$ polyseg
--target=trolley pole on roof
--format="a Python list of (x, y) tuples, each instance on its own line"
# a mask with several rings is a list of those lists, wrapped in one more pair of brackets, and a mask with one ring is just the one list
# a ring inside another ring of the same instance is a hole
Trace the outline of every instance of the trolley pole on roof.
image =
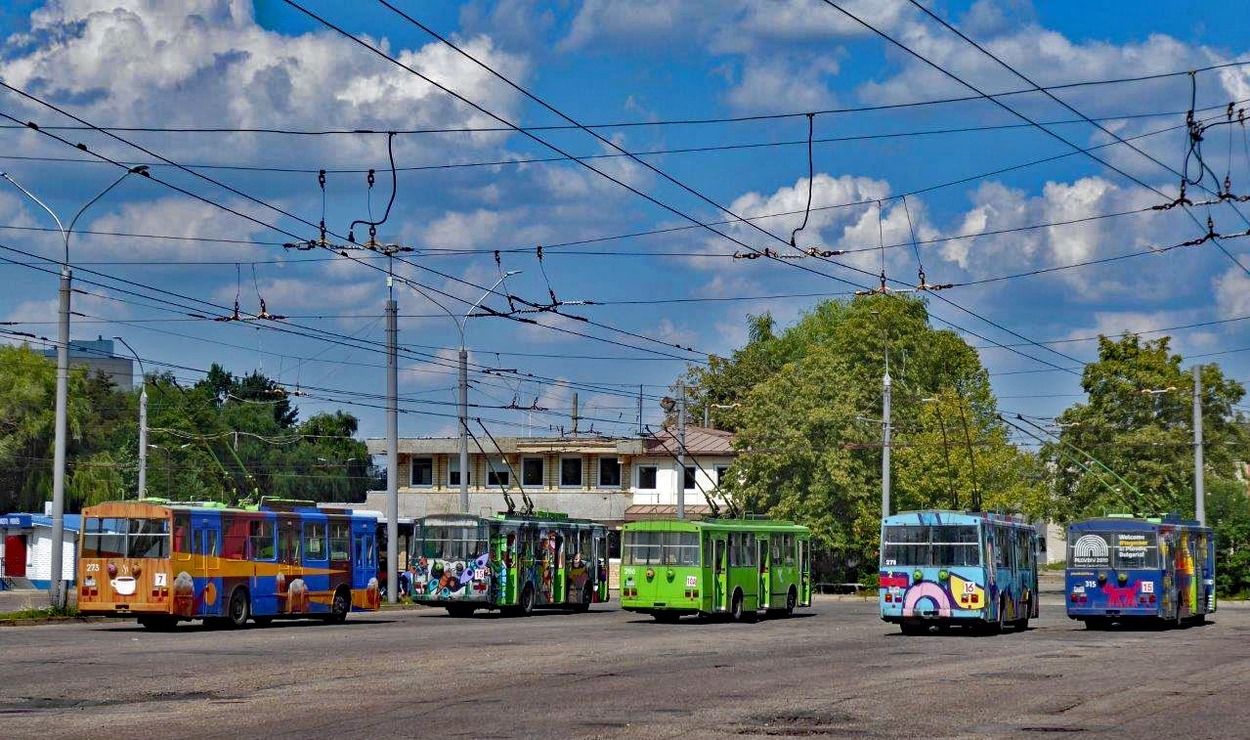
[(1194, 456), (1195, 482), (1195, 507), (1196, 517), (1201, 526), (1206, 526), (1204, 488), (1203, 474), (1204, 464), (1201, 399), (1201, 366), (1196, 364), (1193, 368), (1194, 389), (1193, 398)]

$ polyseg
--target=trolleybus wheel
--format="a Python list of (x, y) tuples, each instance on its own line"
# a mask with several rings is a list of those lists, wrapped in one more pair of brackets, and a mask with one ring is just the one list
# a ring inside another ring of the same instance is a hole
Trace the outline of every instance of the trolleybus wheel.
[(785, 604), (785, 616), (788, 617), (792, 616), (797, 605), (797, 592), (796, 588), (792, 586), (788, 591)]
[(584, 585), (581, 595), (581, 600), (573, 605), (573, 609), (578, 612), (586, 612), (590, 609), (593, 599), (593, 589), (591, 584), (588, 580)]
[(344, 587), (340, 587), (336, 591), (332, 600), (330, 613), (327, 618), (327, 622), (335, 624), (342, 624), (346, 621), (347, 616), (351, 609), (351, 598), (349, 590)]
[(229, 602), (226, 623), (228, 627), (236, 629), (245, 627), (250, 617), (250, 601), (247, 589), (241, 586), (234, 589)]
[(535, 598), (534, 590), (532, 584), (527, 583), (523, 588), (517, 609), (518, 616), (529, 616), (533, 613)]
[(1031, 603), (1027, 600), (1022, 603), (1022, 609), (1024, 616), (1014, 621), (1012, 624), (1013, 630), (1021, 632), (1029, 630), (1029, 624), (1031, 612)]
[(739, 590), (735, 590), (731, 600), (731, 604), (729, 614), (731, 620), (737, 622), (743, 621), (744, 617), (743, 593)]

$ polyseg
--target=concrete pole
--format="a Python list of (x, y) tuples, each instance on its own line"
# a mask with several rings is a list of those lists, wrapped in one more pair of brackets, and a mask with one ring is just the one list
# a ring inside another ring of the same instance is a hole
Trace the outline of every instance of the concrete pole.
[(889, 516), (890, 512), (891, 477), (891, 407), (892, 381), (887, 369), (883, 377), (883, 445), (882, 468), (882, 517)]
[(459, 452), (460, 484), (459, 507), (461, 513), (467, 514), (469, 510), (469, 499), (468, 482), (469, 478), (468, 445), (468, 424), (467, 420), (468, 394), (467, 349), (462, 345), (459, 351), (459, 401), (460, 445)]
[(142, 500), (146, 495), (147, 451), (147, 434), (148, 430), (147, 411), (148, 396), (146, 389), (146, 377), (144, 377), (139, 402), (139, 460), (138, 483), (138, 497)]
[(1193, 402), (1193, 417), (1195, 484), (1195, 504), (1196, 518), (1201, 525), (1206, 526), (1203, 470), (1204, 472), (1204, 457), (1202, 423), (1200, 365), (1194, 365), (1193, 370), (1194, 387)]
[(60, 279), (56, 385), (55, 396), (55, 421), (52, 526), (52, 554), (50, 566), (50, 602), (55, 609), (66, 606), (63, 578), (64, 507), (67, 419), (68, 358), (70, 319), (71, 272), (67, 259), (62, 266)]
[(684, 382), (679, 382), (679, 404), (678, 423), (679, 435), (677, 491), (676, 518), (680, 520), (685, 519), (685, 505), (684, 484), (686, 467), (685, 462), (685, 455), (686, 451), (685, 438), (686, 396)]
[[(386, 302), (387, 336), (387, 408), (386, 412), (387, 454), (386, 528), (387, 536), (387, 600), (389, 604), (397, 604), (398, 594), (398, 479), (398, 449), (397, 366), (397, 302), (392, 298)], [(388, 275), (388, 287), (393, 291), (393, 281)]]

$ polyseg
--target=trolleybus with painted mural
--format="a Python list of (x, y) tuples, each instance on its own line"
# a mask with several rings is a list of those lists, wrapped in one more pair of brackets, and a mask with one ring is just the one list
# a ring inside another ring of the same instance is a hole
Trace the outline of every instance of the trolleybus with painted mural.
[(327, 513), (306, 502), (267, 501), (237, 509), (214, 503), (189, 504), (153, 499), (105, 503), (83, 509), (78, 562), (78, 610), (83, 615), (134, 618), (150, 630), (173, 627), (177, 622), (195, 619), (231, 627), (242, 627), (250, 621), (263, 625), (277, 618), (318, 618), (341, 624), (350, 612), (378, 609), (376, 518), (345, 513)]
[(1091, 629), (1103, 628), (1115, 623), (1151, 622), (1175, 625), (1202, 623), (1216, 608), (1215, 583), (1215, 538), (1211, 529), (1173, 514), (1160, 517), (1137, 518), (1130, 515), (1116, 515), (1072, 523), (1068, 529), (1068, 557), (1065, 578), (1067, 613), (1071, 619), (1082, 621)]
[(932, 627), (968, 626), (998, 632), (1008, 625), (1020, 630), (1027, 629), (1029, 620), (1038, 616), (1038, 558), (1039, 536), (1035, 527), (1016, 517), (994, 513), (929, 510), (896, 513), (882, 520), (879, 583), (879, 605), (882, 620), (900, 625), (903, 634), (925, 633)]
[(606, 565), (608, 532), (602, 524), (551, 512), (534, 512), (530, 514), (506, 513), (484, 516), (454, 514), (425, 516), (417, 521), (408, 560), (411, 597), (415, 603), (446, 608), (452, 616), (468, 616), (478, 610), (499, 610), (527, 616), (537, 608), (563, 608), (586, 612), (593, 604), (609, 601)]
[(684, 615), (716, 616), (721, 614), (735, 621), (748, 620), (762, 614), (792, 615), (796, 607), (811, 605), (809, 528), (782, 521), (739, 519), (706, 519), (702, 520), (659, 520), (628, 523), (622, 529), (621, 607), (628, 611), (647, 614), (662, 622), (675, 621)]

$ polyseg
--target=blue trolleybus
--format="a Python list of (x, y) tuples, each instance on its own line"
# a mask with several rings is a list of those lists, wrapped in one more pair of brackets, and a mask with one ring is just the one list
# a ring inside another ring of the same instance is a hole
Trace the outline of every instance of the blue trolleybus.
[(1113, 622), (1160, 621), (1171, 624), (1200, 623), (1216, 608), (1215, 586), (1214, 537), (1211, 529), (1173, 514), (1162, 517), (1136, 518), (1126, 515), (1092, 519), (1071, 524), (1068, 529), (1068, 556), (1066, 574), (1067, 613), (1071, 619), (1084, 621), (1090, 629), (1104, 628)]
[(904, 635), (925, 632), (932, 626), (944, 628), (957, 624), (1000, 632), (1005, 625), (1027, 630), (1029, 620), (1038, 616), (1037, 585), (1038, 534), (1033, 526), (1015, 517), (993, 513), (928, 510), (903, 512), (885, 517), (882, 521), (879, 599), (882, 620), (899, 624)]

